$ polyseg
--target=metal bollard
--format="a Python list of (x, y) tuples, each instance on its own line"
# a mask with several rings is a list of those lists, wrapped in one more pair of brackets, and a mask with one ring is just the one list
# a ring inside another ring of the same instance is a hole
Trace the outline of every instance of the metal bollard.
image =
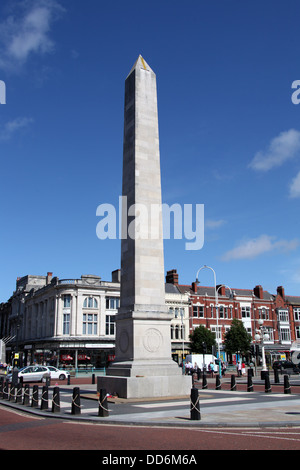
[(4, 382), (4, 378), (2, 377), (0, 377), (0, 399), (4, 398), (3, 397)]
[(74, 387), (76, 388), (73, 388), (73, 394), (71, 410), (71, 414), (76, 415), (80, 414), (81, 413), (80, 398), (80, 390), (78, 387)]
[(291, 389), (289, 381), (289, 379), (288, 375), (284, 375), (284, 394), (291, 394)]
[(95, 384), (95, 375), (93, 372), (92, 377), (92, 384)]
[(70, 385), (70, 375), (68, 375), (67, 380), (67, 385)]
[(23, 398), (23, 405), (27, 406), (29, 405), (30, 397), (30, 388), (29, 384), (25, 384)]
[(102, 417), (106, 417), (109, 416), (109, 412), (108, 408), (107, 399), (106, 389), (100, 389), (99, 401), (98, 402), (99, 406), (98, 411), (98, 416)]
[(235, 375), (231, 375), (231, 386), (230, 390), (232, 391), (236, 391), (236, 384)]
[(206, 375), (205, 371), (203, 371), (202, 384), (202, 389), (207, 389), (207, 382)]
[(31, 403), (31, 407), (38, 407), (38, 401), (39, 397), (38, 396), (39, 390), (37, 385), (34, 385), (33, 388), (32, 399)]
[(8, 400), (9, 396), (9, 384), (8, 380), (5, 380), (4, 384), (3, 393), (3, 399), (4, 399)]
[(23, 384), (19, 383), (18, 382), (17, 387), (15, 398), (15, 403), (22, 403), (22, 385)]
[(201, 420), (200, 408), (199, 395), (198, 389), (194, 388), (192, 388), (191, 391), (191, 395), (190, 414), (190, 419), (193, 420)]
[(47, 410), (49, 406), (48, 401), (48, 386), (46, 385), (47, 386), (43, 386), (42, 391), (41, 403), (40, 408), (42, 410)]
[(11, 383), (9, 395), (8, 400), (10, 401), (15, 399), (15, 387), (14, 383)]
[(272, 390), (270, 383), (270, 380), (268, 372), (265, 376), (265, 393), (270, 393)]
[(216, 377), (216, 390), (221, 390), (221, 383), (219, 374), (217, 374)]
[(52, 411), (53, 413), (60, 412), (60, 398), (59, 387), (54, 387), (53, 391), (52, 406)]
[(247, 387), (247, 389), (248, 392), (253, 392), (253, 390), (252, 375), (253, 375), (251, 369), (248, 369)]

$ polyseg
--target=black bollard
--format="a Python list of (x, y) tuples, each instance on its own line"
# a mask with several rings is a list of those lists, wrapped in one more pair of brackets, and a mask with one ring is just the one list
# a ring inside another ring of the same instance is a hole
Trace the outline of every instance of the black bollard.
[(15, 398), (15, 385), (12, 383), (11, 383), (9, 395), (9, 399), (8, 397), (9, 401), (16, 399)]
[(72, 401), (71, 414), (76, 415), (80, 414), (81, 413), (80, 398), (80, 390), (78, 387), (74, 387), (76, 388), (73, 388), (73, 396)]
[(284, 375), (284, 394), (291, 394), (291, 389), (289, 381), (289, 379), (288, 375)]
[(207, 389), (207, 382), (206, 375), (205, 371), (203, 371), (202, 384), (202, 389)]
[(230, 390), (232, 391), (236, 391), (236, 384), (235, 375), (231, 375), (231, 386)]
[(279, 372), (277, 368), (275, 368), (274, 371), (274, 382), (275, 384), (279, 384), (280, 382), (279, 376)]
[(219, 374), (217, 374), (216, 377), (216, 390), (221, 390), (221, 383)]
[(268, 373), (266, 374), (265, 375), (265, 393), (270, 393), (272, 390), (270, 383), (269, 373)]
[(25, 384), (23, 398), (23, 405), (27, 406), (29, 405), (30, 397), (30, 386), (29, 384)]
[(68, 375), (67, 380), (67, 385), (70, 385), (70, 375)]
[(93, 372), (92, 377), (92, 384), (95, 384), (95, 375)]
[(248, 392), (253, 392), (253, 388), (252, 377), (253, 373), (252, 375), (252, 370), (250, 369), (248, 369), (247, 387), (247, 389)]
[(20, 383), (17, 384), (15, 399), (15, 403), (22, 403), (22, 384)]
[(8, 400), (9, 396), (9, 384), (8, 380), (5, 380), (4, 384), (3, 393), (3, 399), (4, 399)]
[(109, 416), (109, 412), (108, 408), (107, 399), (106, 389), (100, 389), (99, 402), (98, 401), (99, 406), (98, 411), (98, 416), (102, 417), (106, 417)]
[(4, 378), (2, 377), (0, 377), (0, 399), (4, 398), (3, 397), (4, 382)]
[(53, 391), (52, 406), (52, 411), (53, 413), (60, 412), (60, 398), (59, 387), (54, 387)]
[(31, 403), (31, 407), (38, 407), (38, 401), (39, 397), (38, 396), (39, 390), (37, 385), (34, 385), (33, 388), (32, 399)]
[(43, 386), (42, 391), (41, 403), (40, 408), (42, 410), (47, 410), (49, 406), (48, 401), (48, 386), (46, 385), (47, 386)]
[(190, 419), (193, 420), (200, 420), (201, 418), (200, 409), (199, 394), (198, 389), (194, 388), (192, 388), (191, 391), (191, 396), (190, 415)]

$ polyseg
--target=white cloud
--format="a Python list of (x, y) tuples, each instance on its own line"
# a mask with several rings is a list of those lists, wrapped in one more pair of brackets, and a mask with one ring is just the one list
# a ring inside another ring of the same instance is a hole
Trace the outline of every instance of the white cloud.
[(31, 54), (43, 54), (52, 52), (54, 49), (54, 43), (49, 35), (52, 23), (64, 9), (54, 0), (26, 0), (19, 3), (13, 14), (6, 18), (0, 25), (0, 67), (11, 70), (18, 68), (26, 62)]
[(276, 241), (276, 237), (274, 237), (263, 234), (260, 237), (242, 241), (239, 245), (225, 253), (222, 258), (223, 261), (228, 261), (236, 259), (252, 259), (258, 256), (271, 251), (276, 250), (287, 252), (296, 249), (299, 244), (299, 241), (295, 239), (290, 241), (286, 240), (280, 240)]
[(295, 198), (300, 197), (300, 171), (292, 181), (289, 188), (290, 192), (290, 194), (289, 194), (291, 198)]
[(275, 167), (278, 167), (288, 160), (289, 160), (300, 154), (300, 132), (294, 129), (289, 130), (281, 133), (276, 137), (272, 139), (267, 150), (265, 151), (260, 151), (256, 154), (252, 160), (249, 165), (252, 169), (260, 171), (267, 171)]
[(27, 127), (33, 122), (33, 118), (23, 117), (19, 117), (15, 119), (6, 123), (3, 127), (3, 129), (0, 128), (0, 141), (7, 141), (11, 139), (16, 132)]

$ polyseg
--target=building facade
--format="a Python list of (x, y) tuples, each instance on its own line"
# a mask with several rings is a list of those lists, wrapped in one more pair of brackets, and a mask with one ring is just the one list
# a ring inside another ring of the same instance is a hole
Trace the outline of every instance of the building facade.
[[(16, 290), (8, 302), (0, 304), (0, 338), (6, 338), (6, 360), (11, 363), (15, 353), (19, 352), (21, 365), (37, 362), (78, 368), (92, 365), (96, 368), (102, 368), (115, 358), (115, 320), (120, 302), (120, 270), (112, 272), (112, 281), (104, 281), (97, 275), (82, 275), (80, 279), (60, 279), (49, 273), (45, 276), (28, 275), (17, 279)], [(189, 336), (197, 326), (202, 325), (214, 332), (222, 360), (227, 361), (224, 346), (224, 336), (229, 329), (234, 318), (240, 319), (261, 351), (262, 341), (255, 341), (255, 334), (263, 329), (269, 338), (263, 342), (268, 363), (272, 364), (274, 360), (290, 358), (292, 343), (300, 339), (300, 297), (285, 295), (284, 288), (280, 285), (274, 295), (257, 285), (252, 289), (238, 289), (223, 285), (205, 287), (196, 284), (186, 285), (179, 284), (177, 269), (167, 271), (165, 286), (165, 302), (170, 312), (171, 346), (173, 359), (181, 364), (183, 356), (190, 352)]]
[[(15, 353), (19, 353), (20, 365), (27, 365), (35, 362), (55, 365), (60, 367), (67, 366), (78, 368), (92, 365), (96, 368), (106, 367), (114, 358), (115, 350), (115, 319), (120, 303), (120, 270), (112, 272), (112, 281), (102, 281), (99, 276), (91, 275), (82, 275), (80, 279), (59, 279), (48, 272), (46, 276), (39, 276), (29, 275), (17, 279), (16, 290), (10, 300), (11, 310), (7, 318), (8, 332), (11, 338), (6, 348), (7, 362), (12, 363)], [(174, 285), (165, 283), (165, 300), (171, 316), (172, 350), (173, 357), (178, 360), (182, 344), (188, 344), (189, 324), (189, 297), (181, 293)], [(4, 333), (0, 331), (1, 338)]]

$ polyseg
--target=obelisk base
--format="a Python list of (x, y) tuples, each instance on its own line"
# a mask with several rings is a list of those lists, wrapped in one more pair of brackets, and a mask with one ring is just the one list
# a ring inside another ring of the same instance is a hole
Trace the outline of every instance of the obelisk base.
[(132, 377), (110, 376), (102, 376), (97, 378), (97, 390), (106, 389), (107, 393), (114, 395), (116, 394), (118, 397), (127, 399), (136, 398), (147, 398), (170, 397), (186, 397), (190, 395), (192, 384), (192, 377), (180, 375), (164, 376), (138, 376)]

